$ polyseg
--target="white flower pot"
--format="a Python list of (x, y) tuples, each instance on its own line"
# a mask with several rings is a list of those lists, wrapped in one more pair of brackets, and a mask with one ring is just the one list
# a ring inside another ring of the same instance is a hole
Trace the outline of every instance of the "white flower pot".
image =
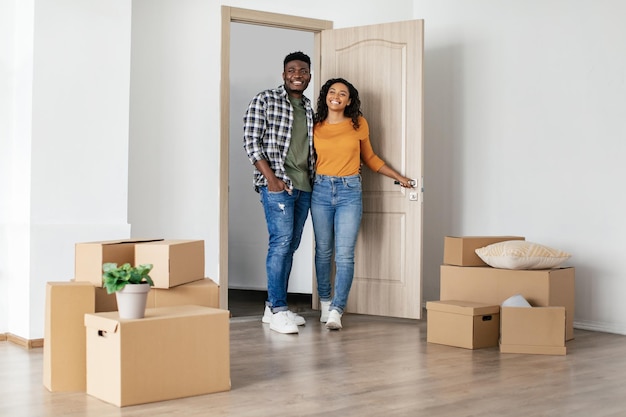
[(116, 295), (119, 317), (123, 319), (136, 319), (143, 318), (145, 314), (146, 305), (148, 293), (150, 290), (150, 286), (147, 282), (140, 284), (128, 284), (121, 290), (116, 292)]

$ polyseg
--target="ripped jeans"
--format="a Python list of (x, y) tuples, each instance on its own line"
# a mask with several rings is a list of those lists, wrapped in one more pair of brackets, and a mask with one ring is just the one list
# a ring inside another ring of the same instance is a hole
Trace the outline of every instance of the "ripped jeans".
[(277, 192), (269, 192), (266, 187), (259, 187), (261, 202), (263, 206), (269, 235), (268, 251), (266, 261), (267, 284), (268, 298), (267, 303), (275, 314), (275, 312), (287, 310), (287, 293), (289, 278), (292, 267), (294, 253), (300, 244), (302, 232), (309, 212), (311, 201), (311, 192), (294, 189), (290, 195), (287, 191)]

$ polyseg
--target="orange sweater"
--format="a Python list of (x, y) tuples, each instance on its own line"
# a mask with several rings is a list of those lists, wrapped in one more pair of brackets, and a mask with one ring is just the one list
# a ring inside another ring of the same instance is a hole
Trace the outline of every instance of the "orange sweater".
[(359, 117), (359, 130), (354, 130), (351, 119), (337, 124), (319, 123), (314, 126), (314, 145), (317, 155), (316, 174), (331, 176), (348, 176), (358, 174), (361, 160), (376, 173), (385, 163), (374, 152), (370, 142), (368, 124), (365, 118)]

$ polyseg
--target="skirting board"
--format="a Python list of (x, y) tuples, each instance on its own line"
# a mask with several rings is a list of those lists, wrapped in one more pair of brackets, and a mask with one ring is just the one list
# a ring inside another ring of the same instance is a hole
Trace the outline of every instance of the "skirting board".
[(44, 339), (36, 339), (30, 340), (14, 335), (10, 333), (5, 334), (0, 336), (0, 341), (5, 340), (11, 342), (20, 346), (26, 349), (42, 348), (44, 344)]

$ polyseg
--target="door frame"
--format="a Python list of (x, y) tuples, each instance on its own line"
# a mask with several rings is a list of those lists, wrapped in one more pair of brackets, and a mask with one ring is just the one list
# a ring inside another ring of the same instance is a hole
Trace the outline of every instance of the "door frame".
[[(241, 23), (312, 32), (314, 36), (314, 49), (316, 58), (320, 56), (320, 31), (333, 28), (333, 22), (329, 21), (260, 11), (226, 6), (221, 6), (221, 55), (220, 110), (220, 138), (219, 205), (220, 220), (219, 231), (219, 301), (221, 309), (228, 309), (228, 277), (229, 241), (228, 237), (229, 211), (229, 164), (230, 142), (230, 23)], [(320, 64), (319, 59), (313, 59), (313, 70), (316, 74), (320, 74)], [(316, 77), (314, 89), (318, 90), (320, 86), (320, 80)]]

